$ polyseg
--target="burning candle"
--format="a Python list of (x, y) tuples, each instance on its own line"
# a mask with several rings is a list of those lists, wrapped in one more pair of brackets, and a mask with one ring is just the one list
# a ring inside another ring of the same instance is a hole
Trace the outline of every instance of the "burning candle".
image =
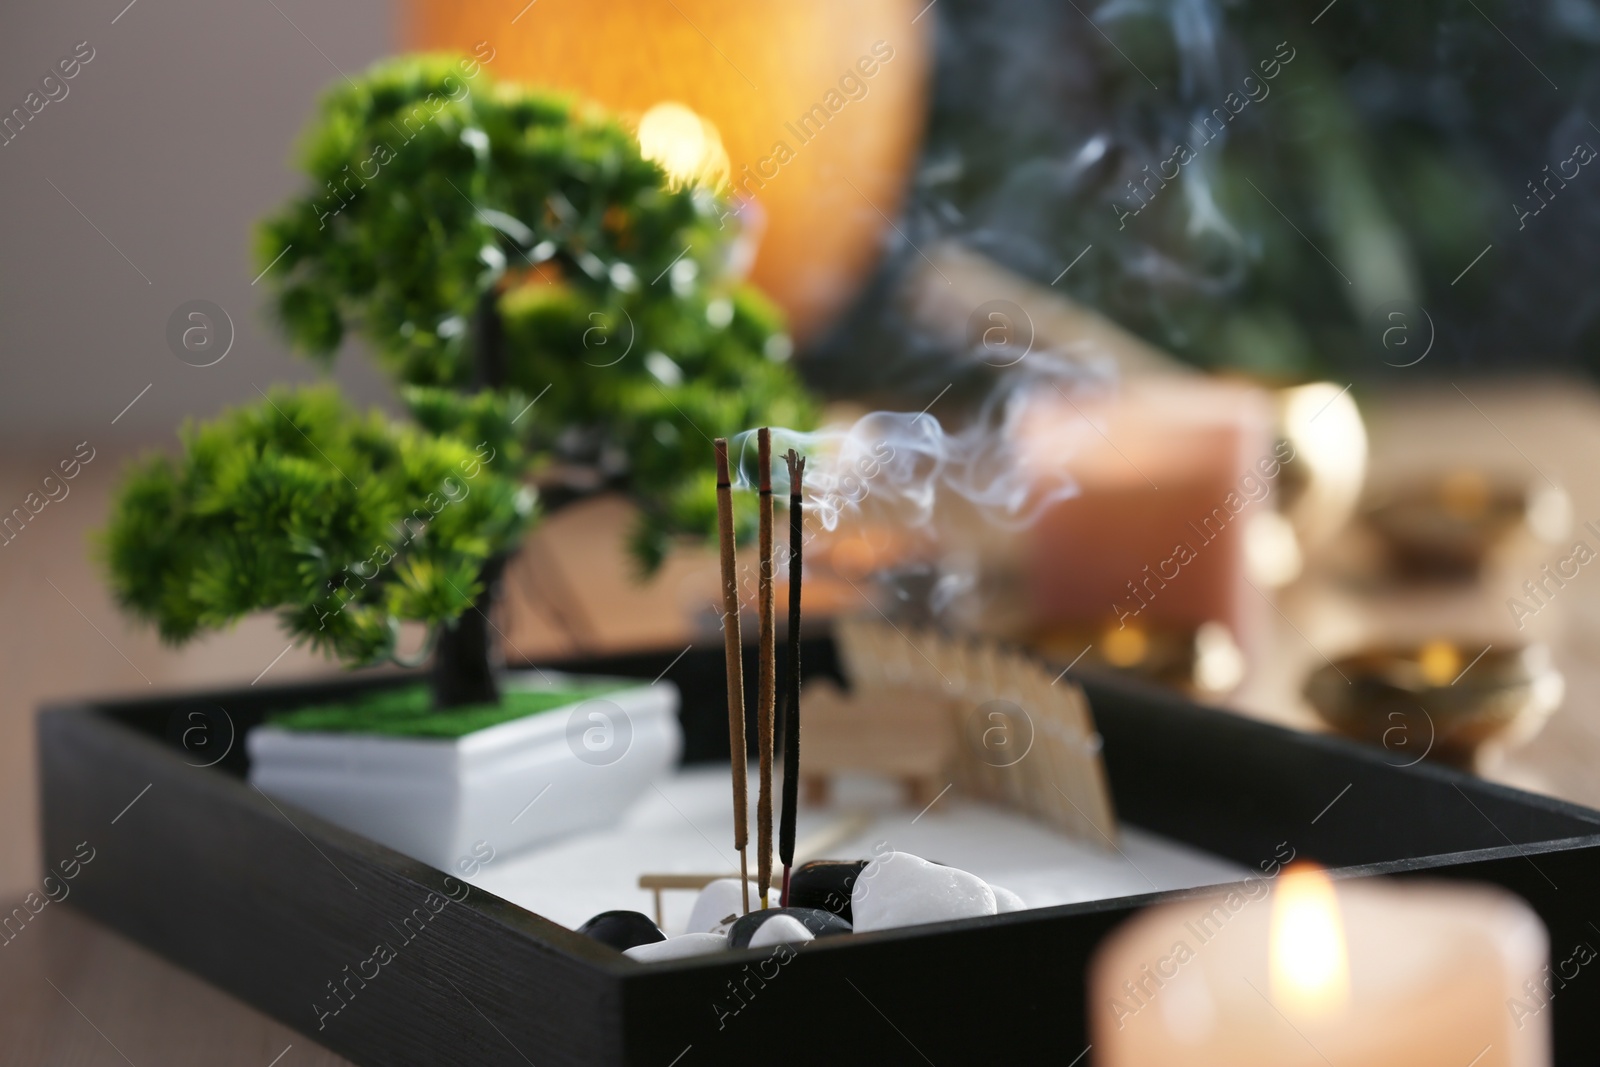
[(1109, 1067), (1183, 1064), (1187, 1067), (1287, 1067), (1359, 1064), (1363, 1067), (1546, 1067), (1549, 1063), (1549, 1017), (1535, 992), (1544, 976), (1548, 940), (1540, 920), (1525, 903), (1501, 890), (1478, 886), (1391, 883), (1380, 879), (1334, 883), (1317, 868), (1300, 866), (1285, 872), (1274, 888), (1259, 878), (1221, 898), (1198, 898), (1145, 911), (1114, 933), (1100, 951), (1092, 967), (1089, 1013), (1097, 1063)]
[(1040, 630), (1110, 627), (1191, 634), (1207, 623), (1225, 626), (1239, 647), (1250, 650), (1265, 601), (1247, 585), (1247, 529), (1273, 507), (1274, 483), (1296, 456), (1291, 445), (1274, 446), (1268, 395), (1251, 386), (1196, 377), (1177, 380), (1146, 378), (1124, 382), (1116, 393), (1094, 397), (1046, 391), (1023, 429), (1028, 460), (1039, 473), (1067, 471), (1080, 489), (1045, 512), (1031, 532), (1024, 565), (1030, 616)]

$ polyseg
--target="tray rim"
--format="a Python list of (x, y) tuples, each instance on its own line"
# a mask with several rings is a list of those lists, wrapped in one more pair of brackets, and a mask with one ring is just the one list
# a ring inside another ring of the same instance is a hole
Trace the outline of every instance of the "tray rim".
[[(1385, 761), (1373, 747), (1334, 735), (1310, 733), (1192, 701), (1155, 686), (1102, 677), (1097, 681), (1141, 698), (1182, 702), (1187, 712), (1227, 717), (1233, 727), (1246, 726), (1294, 745), (1323, 747), (1377, 766), (1453, 785), (1470, 784), (1474, 790), (1594, 825), (1594, 833), (1325, 868), (1330, 877), (1342, 879), (1418, 873), (1479, 862), (1600, 847), (1600, 809), (1484, 779), (1450, 767), (1424, 762), (1400, 768)], [(110, 731), (171, 770), (209, 770), (203, 789), (230, 800), (242, 799), (261, 815), (288, 816), (245, 779), (216, 768), (196, 768), (182, 759), (175, 749), (118, 718), (118, 713), (174, 703), (200, 703), (237, 696), (239, 688), (172, 690), (147, 696), (53, 700), (41, 706), (38, 719), (65, 718)], [(644, 964), (474, 884), (471, 893), (460, 903), (554, 951), (623, 981), (650, 975), (719, 969), (722, 964), (763, 958), (761, 949), (742, 949)], [(930, 935), (970, 932), (1213, 896), (1245, 883), (1241, 880), (1185, 889), (1161, 890), (855, 934), (839, 943), (824, 939), (808, 945), (808, 954), (841, 952), (862, 946), (911, 941)], [(420, 887), (431, 874), (460, 882), (458, 878), (284, 801), (296, 815), (290, 823), (304, 834), (313, 829), (329, 842), (376, 860)], [(332, 687), (357, 689), (415, 681), (412, 675), (384, 671), (383, 677), (336, 675), (264, 687), (251, 695), (258, 698)], [(1202, 846), (1161, 833), (1165, 837), (1210, 853)]]
[[(523, 1064), (525, 1047), (542, 1063), (662, 1064), (680, 1055), (692, 1036), (696, 1062), (743, 1062), (706, 1038), (708, 1004), (762, 956), (750, 949), (644, 965), (481, 888), (440, 913), (441, 937), (423, 942), (365, 1007), (323, 1034), (297, 998), (342, 963), (370, 928), (454, 877), (303, 812), (254, 796), (238, 758), (198, 771), (169, 736), (172, 713), (214, 700), (248, 724), (273, 703), (287, 706), (353, 689), (413, 683), (417, 675), (376, 671), (250, 687), (240, 685), (51, 702), (39, 715), (42, 848), (49, 851), (101, 826), (151, 776), (173, 788), (157, 811), (175, 824), (135, 820), (133, 846), (111, 846), (96, 879), (71, 895), (80, 911), (358, 1063), (438, 1063), (440, 1044), (475, 1043), (482, 1063)], [(1178, 693), (1080, 673), (1110, 750), (1124, 753), (1108, 766), (1126, 821), (1252, 868), (1254, 851), (1286, 831), (1307, 833), (1303, 848), (1322, 857), (1386, 856), (1375, 863), (1328, 864), (1335, 878), (1386, 874), (1495, 882), (1530, 899), (1552, 932), (1584, 934), (1577, 903), (1600, 894), (1600, 811), (1431, 765), (1395, 766), (1390, 752), (1198, 705)], [(1231, 882), (868, 933), (810, 947), (787, 965), (803, 976), (787, 996), (760, 1001), (740, 1026), (784, 1025), (775, 1010), (839, 1011), (834, 995), (867, 995), (954, 1050), (993, 1051), (964, 1020), (1021, 1009), (1008, 1049), (1049, 1050), (1089, 1025), (1085, 970), (1096, 946), (1122, 920), (1149, 904), (1225, 892)], [(706, 710), (723, 698), (720, 646), (679, 671), (687, 728), (726, 738), (725, 719)], [(654, 676), (678, 648), (562, 662), (557, 670)], [(1557, 1049), (1600, 1056), (1600, 1029), (1571, 1001), (1554, 1009)], [(360, 898), (327, 895), (335, 878), (304, 844), (317, 841), (362, 881)], [(1308, 819), (1348, 776), (1375, 791), (1320, 825)], [(195, 923), (181, 894), (197, 885), (223, 897)], [(831, 642), (804, 653), (812, 673), (836, 671)], [(1453, 797), (1455, 785), (1491, 824), (1505, 819), (1502, 844)], [(268, 890), (284, 901), (259, 930), (248, 917)], [(246, 846), (215, 865), (205, 850), (238, 844)], [(1415, 804), (1415, 817), (1388, 821), (1395, 804)], [(851, 1001), (874, 1026), (888, 1016)], [(240, 953), (255, 950), (255, 962), (241, 969)], [(774, 1050), (773, 1062), (793, 1062), (788, 1050)], [(850, 993), (845, 975), (866, 986)], [(1562, 882), (1558, 893), (1541, 863)]]

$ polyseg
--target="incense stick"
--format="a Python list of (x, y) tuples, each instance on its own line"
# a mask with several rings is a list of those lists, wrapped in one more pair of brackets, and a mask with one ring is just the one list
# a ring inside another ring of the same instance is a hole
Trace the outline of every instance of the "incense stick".
[(716, 459), (718, 519), (723, 599), (726, 674), (734, 817), (734, 845), (740, 856), (744, 912), (749, 913), (749, 887), (746, 849), (748, 842), (747, 754), (745, 736), (743, 675), (734, 529), (728, 459), (728, 443), (726, 438), (718, 438), (714, 443)]
[(779, 853), (783, 868), (783, 876), (780, 906), (788, 907), (790, 873), (794, 859), (799, 777), (800, 713), (801, 596), (803, 535), (802, 486), (805, 461), (793, 448), (786, 455), (790, 486), (789, 621), (789, 648), (784, 731), (784, 771), (783, 800), (779, 836)]
[(758, 882), (762, 909), (767, 908), (772, 861), (772, 790), (775, 684), (775, 643), (773, 549), (773, 508), (771, 478), (771, 450), (770, 429), (763, 427), (758, 432), (759, 492), (758, 653), (758, 750), (759, 768), (758, 819)]

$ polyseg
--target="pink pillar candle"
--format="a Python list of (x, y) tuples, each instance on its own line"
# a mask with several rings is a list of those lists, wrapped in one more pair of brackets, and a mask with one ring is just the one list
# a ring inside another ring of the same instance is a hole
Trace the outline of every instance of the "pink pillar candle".
[(1254, 386), (1198, 377), (1134, 379), (1102, 398), (1044, 395), (1028, 428), (1030, 462), (1066, 470), (1079, 483), (1079, 494), (1052, 507), (1034, 527), (1029, 572), (1033, 616), (1040, 625), (1100, 626), (1107, 624), (1192, 630), (1209, 621), (1223, 622), (1242, 645), (1248, 642), (1262, 604), (1245, 583), (1246, 528), (1253, 514), (1271, 507), (1272, 481), (1285, 460), (1274, 448), (1270, 398)]

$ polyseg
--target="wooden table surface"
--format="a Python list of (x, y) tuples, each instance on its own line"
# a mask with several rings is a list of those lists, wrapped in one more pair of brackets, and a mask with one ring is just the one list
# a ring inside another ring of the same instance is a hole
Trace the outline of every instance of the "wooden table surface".
[[(11, 609), (0, 618), (0, 812), (0, 898), (8, 909), (40, 882), (32, 717), (40, 701), (57, 696), (245, 683), (267, 669), (275, 681), (328, 670), (328, 665), (283, 643), (270, 619), (252, 620), (233, 632), (182, 650), (167, 649), (118, 615), (86, 557), (85, 534), (104, 520), (107, 492), (122, 458), (113, 453), (85, 469), (69, 499), (53, 506), (0, 555), (0, 596)], [(14, 939), (0, 946), (0, 1063), (302, 1067), (347, 1061), (64, 906), (51, 903)], [(1578, 522), (1600, 517), (1600, 397), (1587, 386), (1563, 382), (1519, 385), (1460, 382), (1368, 402), (1374, 482), (1433, 465), (1468, 463), (1557, 482), (1571, 491)], [(619, 505), (605, 502), (549, 523), (523, 560), (508, 638), (525, 657), (643, 644), (666, 646), (693, 639), (703, 605), (716, 595), (715, 563), (706, 555), (683, 553), (648, 587), (630, 586), (618, 558), (626, 518)], [(1315, 726), (1296, 691), (1309, 667), (1376, 633), (1461, 630), (1510, 636), (1504, 600), (1517, 589), (1365, 601), (1331, 586), (1310, 582), (1286, 595), (1261, 669), (1235, 702), (1246, 713), (1306, 727)], [(1591, 698), (1600, 683), (1600, 578), (1584, 574), (1530, 628), (1552, 643), (1568, 680), (1567, 702), (1545, 731), (1497, 774), (1516, 784), (1600, 807), (1600, 710)], [(56, 457), (48, 447), (0, 448), (0, 499), (20, 499)]]
[(218, 1067), (224, 1065), (263, 1067), (332, 1067), (350, 1062), (316, 1045), (303, 1036), (65, 906), (51, 904), (0, 952), (0, 1062), (23, 1065), (162, 1065), (166, 1067)]

